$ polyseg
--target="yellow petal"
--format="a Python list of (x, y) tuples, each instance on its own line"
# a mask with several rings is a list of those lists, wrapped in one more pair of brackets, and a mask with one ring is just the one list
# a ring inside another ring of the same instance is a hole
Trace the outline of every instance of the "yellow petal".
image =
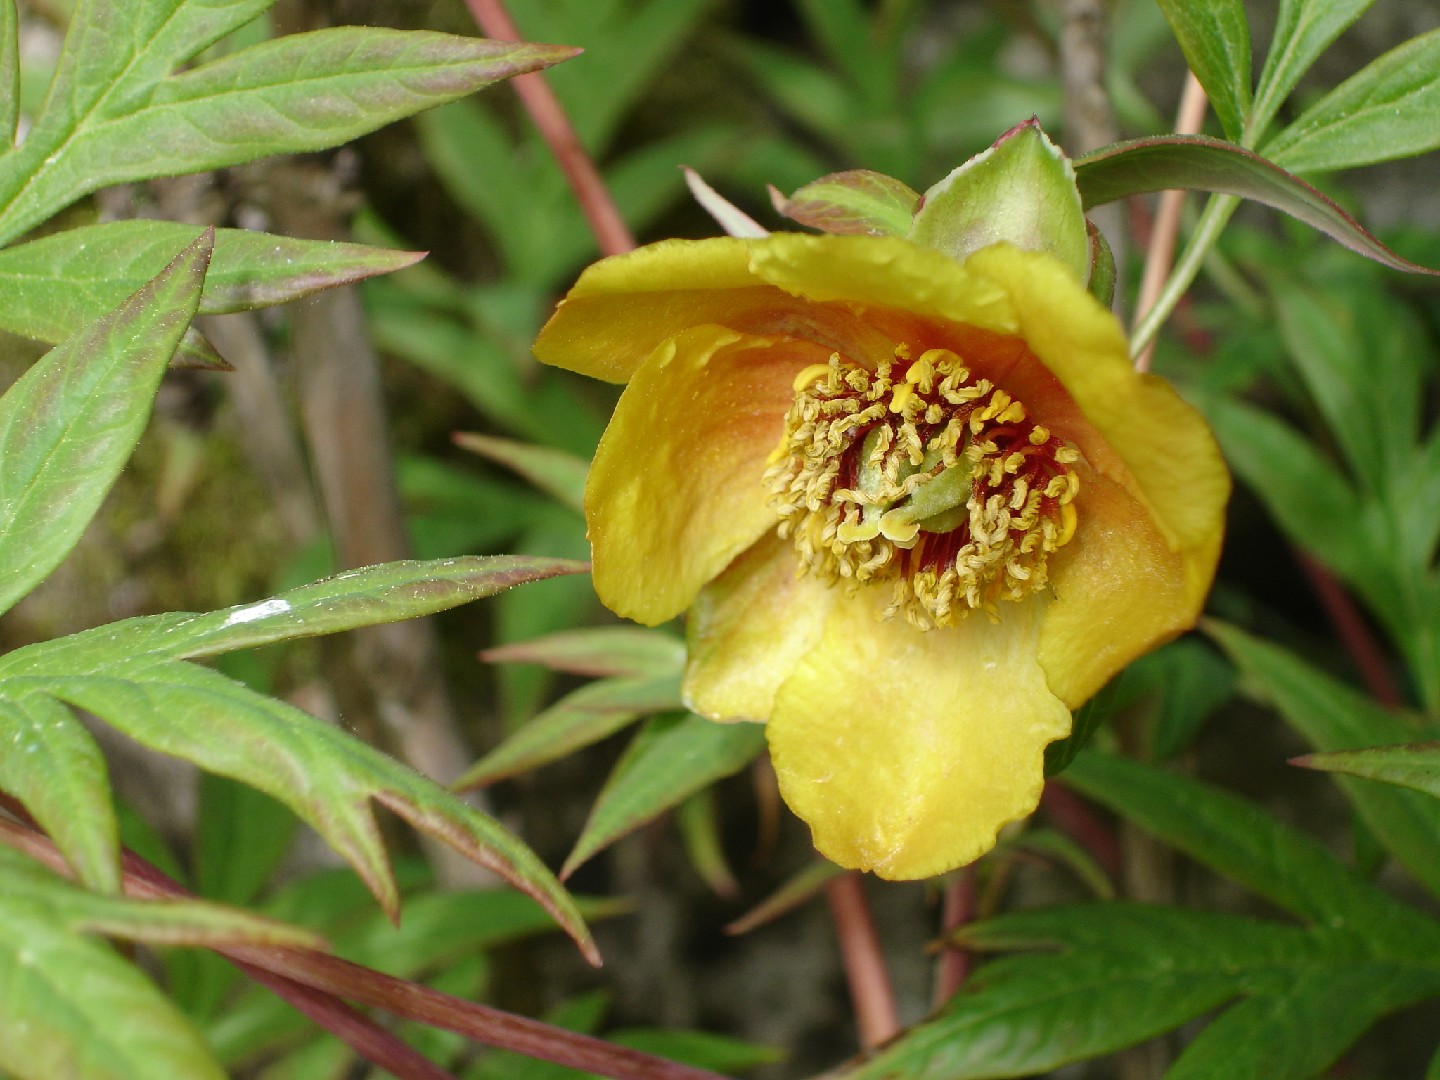
[(749, 337), (710, 325), (690, 329), (661, 344), (636, 372), (621, 397), (593, 460), (584, 503), (594, 557), (594, 585), (603, 603), (618, 614), (652, 626), (675, 616), (689, 604), (699, 589), (777, 522), (761, 481), (767, 457), (781, 435), (783, 417), (793, 398), (791, 386), (795, 372), (824, 356), (812, 346), (783, 339)]
[(819, 638), (832, 602), (840, 593), (810, 575), (800, 575), (792, 541), (779, 539), (772, 531), (744, 553), (697, 596), (687, 616), (688, 664), (681, 692), (689, 709), (716, 720), (766, 720), (773, 711), (776, 691)]
[(998, 624), (976, 615), (953, 627), (920, 633), (901, 619), (879, 620), (889, 590), (869, 588), (836, 598), (821, 639), (779, 689), (768, 731), (772, 756), (785, 802), (811, 826), (816, 848), (836, 863), (894, 879), (926, 878), (972, 861), (991, 847), (1001, 826), (1034, 810), (1043, 787), (1043, 746), (1069, 731), (1069, 712), (1048, 688), (1035, 656), (1043, 598), (1006, 605)]
[(1052, 691), (1071, 708), (1077, 708), (1128, 662), (1194, 624), (1204, 597), (1191, 591), (1185, 569), (1188, 556), (1171, 548), (1142, 503), (1123, 486), (1081, 464), (1076, 536), (1052, 561), (1052, 597), (1044, 612), (1037, 658)]
[(845, 302), (869, 309), (883, 307), (927, 317), (936, 317), (1001, 334), (1013, 334), (1017, 326), (1004, 286), (971, 273), (965, 265), (941, 253), (895, 237), (845, 236), (818, 236), (778, 233), (750, 244), (750, 261), (758, 278), (796, 296), (818, 302)]
[(687, 328), (706, 323), (736, 325), (728, 320), (746, 309), (785, 301), (772, 290), (762, 286), (750, 271), (745, 241), (726, 237), (700, 241), (672, 240), (650, 245), (627, 254), (601, 260), (587, 269), (540, 333), (533, 350), (540, 361), (611, 382), (624, 382), (663, 340)]
[(978, 275), (1001, 285), (1008, 293), (1018, 321), (1018, 331), (1031, 350), (1056, 377), (1083, 414), (1123, 462), (1168, 544), (1187, 554), (1186, 579), (1194, 592), (1203, 593), (1212, 576), (1230, 483), (1220, 452), (1202, 418), (1159, 378), (1134, 373), (1123, 333), (1116, 319), (1077, 284), (1061, 264), (1045, 256), (1002, 245), (976, 252), (966, 263)]

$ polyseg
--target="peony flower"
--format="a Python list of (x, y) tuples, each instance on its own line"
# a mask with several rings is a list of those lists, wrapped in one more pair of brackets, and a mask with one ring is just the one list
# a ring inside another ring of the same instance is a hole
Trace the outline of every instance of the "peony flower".
[(782, 793), (828, 859), (890, 878), (925, 878), (971, 861), (992, 847), (1000, 827), (1033, 811), (1042, 789), (1044, 746), (1068, 733), (1071, 713), (1130, 660), (1194, 624), (1216, 567), (1229, 477), (1205, 424), (1162, 380), (1133, 371), (1121, 326), (1055, 258), (997, 243), (960, 260), (895, 237), (776, 234), (761, 238), (662, 242), (590, 267), (536, 341), (541, 361), (626, 386), (594, 459), (585, 495), (596, 591), (617, 614), (653, 626), (688, 611), (688, 661), (683, 690), (689, 708), (712, 719), (764, 721)]

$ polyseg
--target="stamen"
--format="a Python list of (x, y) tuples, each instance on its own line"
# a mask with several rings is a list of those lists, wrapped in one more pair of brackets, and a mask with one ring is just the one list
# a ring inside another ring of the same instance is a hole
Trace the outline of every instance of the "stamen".
[(893, 591), (886, 617), (902, 614), (921, 629), (954, 624), (977, 608), (996, 618), (998, 602), (1022, 599), (1048, 586), (1048, 557), (1071, 541), (1077, 528), (1078, 452), (1029, 419), (1024, 405), (986, 379), (974, 379), (957, 354), (944, 349), (925, 349), (914, 361), (903, 343), (871, 368), (832, 354), (829, 363), (810, 365), (797, 374), (783, 439), (769, 460), (765, 480), (779, 519), (778, 534), (793, 541), (803, 570), (851, 589), (886, 581)]

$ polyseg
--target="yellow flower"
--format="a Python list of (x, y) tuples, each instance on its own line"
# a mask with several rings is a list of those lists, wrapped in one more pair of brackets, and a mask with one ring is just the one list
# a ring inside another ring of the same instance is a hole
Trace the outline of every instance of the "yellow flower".
[(1230, 480), (1204, 422), (1160, 380), (1133, 372), (1119, 324), (1053, 257), (997, 244), (960, 261), (895, 237), (774, 234), (765, 238), (665, 242), (595, 264), (580, 279), (534, 346), (541, 361), (626, 385), (594, 460), (585, 495), (597, 593), (614, 612), (652, 626), (689, 610), (685, 700), (696, 712), (720, 720), (764, 720), (784, 799), (811, 826), (816, 847), (836, 863), (893, 878), (927, 877), (971, 861), (992, 847), (1001, 826), (1034, 810), (1043, 784), (1043, 747), (1069, 731), (1070, 713), (1131, 659), (1194, 624), (1215, 569)]

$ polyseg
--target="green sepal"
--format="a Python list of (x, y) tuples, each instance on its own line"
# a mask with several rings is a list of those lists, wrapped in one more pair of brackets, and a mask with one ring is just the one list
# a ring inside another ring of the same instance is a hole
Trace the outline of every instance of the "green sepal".
[(1082, 281), (1087, 280), (1091, 263), (1091, 243), (1072, 165), (1032, 118), (1010, 130), (988, 149), (964, 163), (925, 193), (908, 238), (959, 259), (996, 242), (1008, 242), (1022, 249), (1048, 252), (1062, 261)]

